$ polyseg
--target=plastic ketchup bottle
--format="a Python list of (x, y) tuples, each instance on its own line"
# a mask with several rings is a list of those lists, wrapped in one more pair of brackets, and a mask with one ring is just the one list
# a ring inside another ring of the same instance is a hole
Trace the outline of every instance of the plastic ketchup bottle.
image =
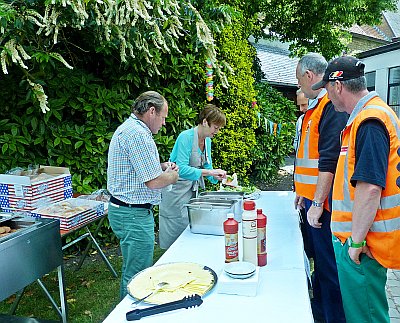
[(257, 209), (257, 250), (258, 266), (265, 266), (267, 263), (266, 236), (266, 232), (267, 216), (262, 213), (262, 209)]
[(257, 219), (256, 206), (254, 201), (250, 200), (245, 200), (243, 203), (242, 224), (243, 246), (243, 261), (253, 263), (256, 267), (258, 262), (257, 259)]
[(224, 231), (225, 235), (225, 262), (228, 263), (236, 261), (239, 261), (238, 237), (238, 222), (234, 218), (234, 213), (227, 213), (227, 220), (223, 224)]

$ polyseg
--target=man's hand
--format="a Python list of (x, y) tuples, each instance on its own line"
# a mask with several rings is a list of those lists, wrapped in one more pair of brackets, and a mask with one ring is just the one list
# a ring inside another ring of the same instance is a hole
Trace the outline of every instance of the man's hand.
[(323, 212), (323, 207), (319, 207), (311, 206), (307, 213), (307, 218), (309, 225), (315, 228), (321, 228), (322, 224), (322, 223), (319, 222), (319, 220)]
[(295, 209), (299, 209), (298, 210), (306, 208), (305, 207), (304, 200), (305, 199), (301, 196), (296, 195), (294, 202), (294, 205)]
[(349, 256), (352, 261), (358, 265), (360, 264), (360, 255), (361, 253), (365, 253), (366, 255), (372, 259), (374, 259), (371, 252), (370, 251), (368, 246), (367, 245), (359, 248), (355, 248), (349, 247), (348, 252)]
[(179, 172), (179, 166), (172, 162), (163, 162), (165, 163), (161, 163), (161, 167), (163, 171), (165, 171), (169, 168), (174, 171)]

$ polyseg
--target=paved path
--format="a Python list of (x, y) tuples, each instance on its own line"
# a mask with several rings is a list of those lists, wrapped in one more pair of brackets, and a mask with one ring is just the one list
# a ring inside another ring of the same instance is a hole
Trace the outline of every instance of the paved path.
[(389, 307), (389, 314), (391, 323), (400, 323), (400, 270), (388, 270), (386, 290), (388, 299)]
[[(387, 296), (388, 300), (389, 308), (390, 323), (400, 323), (400, 270), (388, 270), (387, 278), (388, 277), (386, 288)], [(293, 173), (293, 158), (288, 157), (285, 161), (286, 165), (282, 169), (290, 173)]]

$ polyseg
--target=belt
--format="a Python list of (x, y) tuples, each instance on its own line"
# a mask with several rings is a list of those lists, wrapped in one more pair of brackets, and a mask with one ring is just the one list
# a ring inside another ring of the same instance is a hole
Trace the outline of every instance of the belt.
[(138, 208), (151, 209), (153, 205), (149, 203), (141, 204), (128, 204), (119, 200), (112, 196), (111, 195), (110, 202), (111, 203), (121, 206), (134, 208)]

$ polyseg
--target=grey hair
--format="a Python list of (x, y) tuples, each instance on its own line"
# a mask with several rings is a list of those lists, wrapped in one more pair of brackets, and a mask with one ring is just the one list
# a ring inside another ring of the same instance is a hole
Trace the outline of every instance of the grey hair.
[(323, 75), (326, 69), (328, 64), (326, 60), (321, 54), (310, 52), (302, 57), (298, 62), (301, 75), (303, 76), (306, 72), (308, 70), (312, 71), (314, 74), (319, 75)]
[(300, 88), (296, 91), (296, 95), (299, 95), (304, 92), (300, 89), (302, 88)]
[(137, 114), (142, 115), (148, 111), (151, 107), (155, 108), (156, 113), (160, 112), (167, 101), (166, 100), (162, 95), (157, 92), (153, 91), (148, 91), (139, 95), (136, 99), (132, 107), (132, 112)]
[(366, 79), (365, 76), (360, 76), (360, 77), (353, 79), (342, 81), (341, 82), (346, 89), (350, 92), (353, 93), (357, 93), (363, 91), (367, 89)]

